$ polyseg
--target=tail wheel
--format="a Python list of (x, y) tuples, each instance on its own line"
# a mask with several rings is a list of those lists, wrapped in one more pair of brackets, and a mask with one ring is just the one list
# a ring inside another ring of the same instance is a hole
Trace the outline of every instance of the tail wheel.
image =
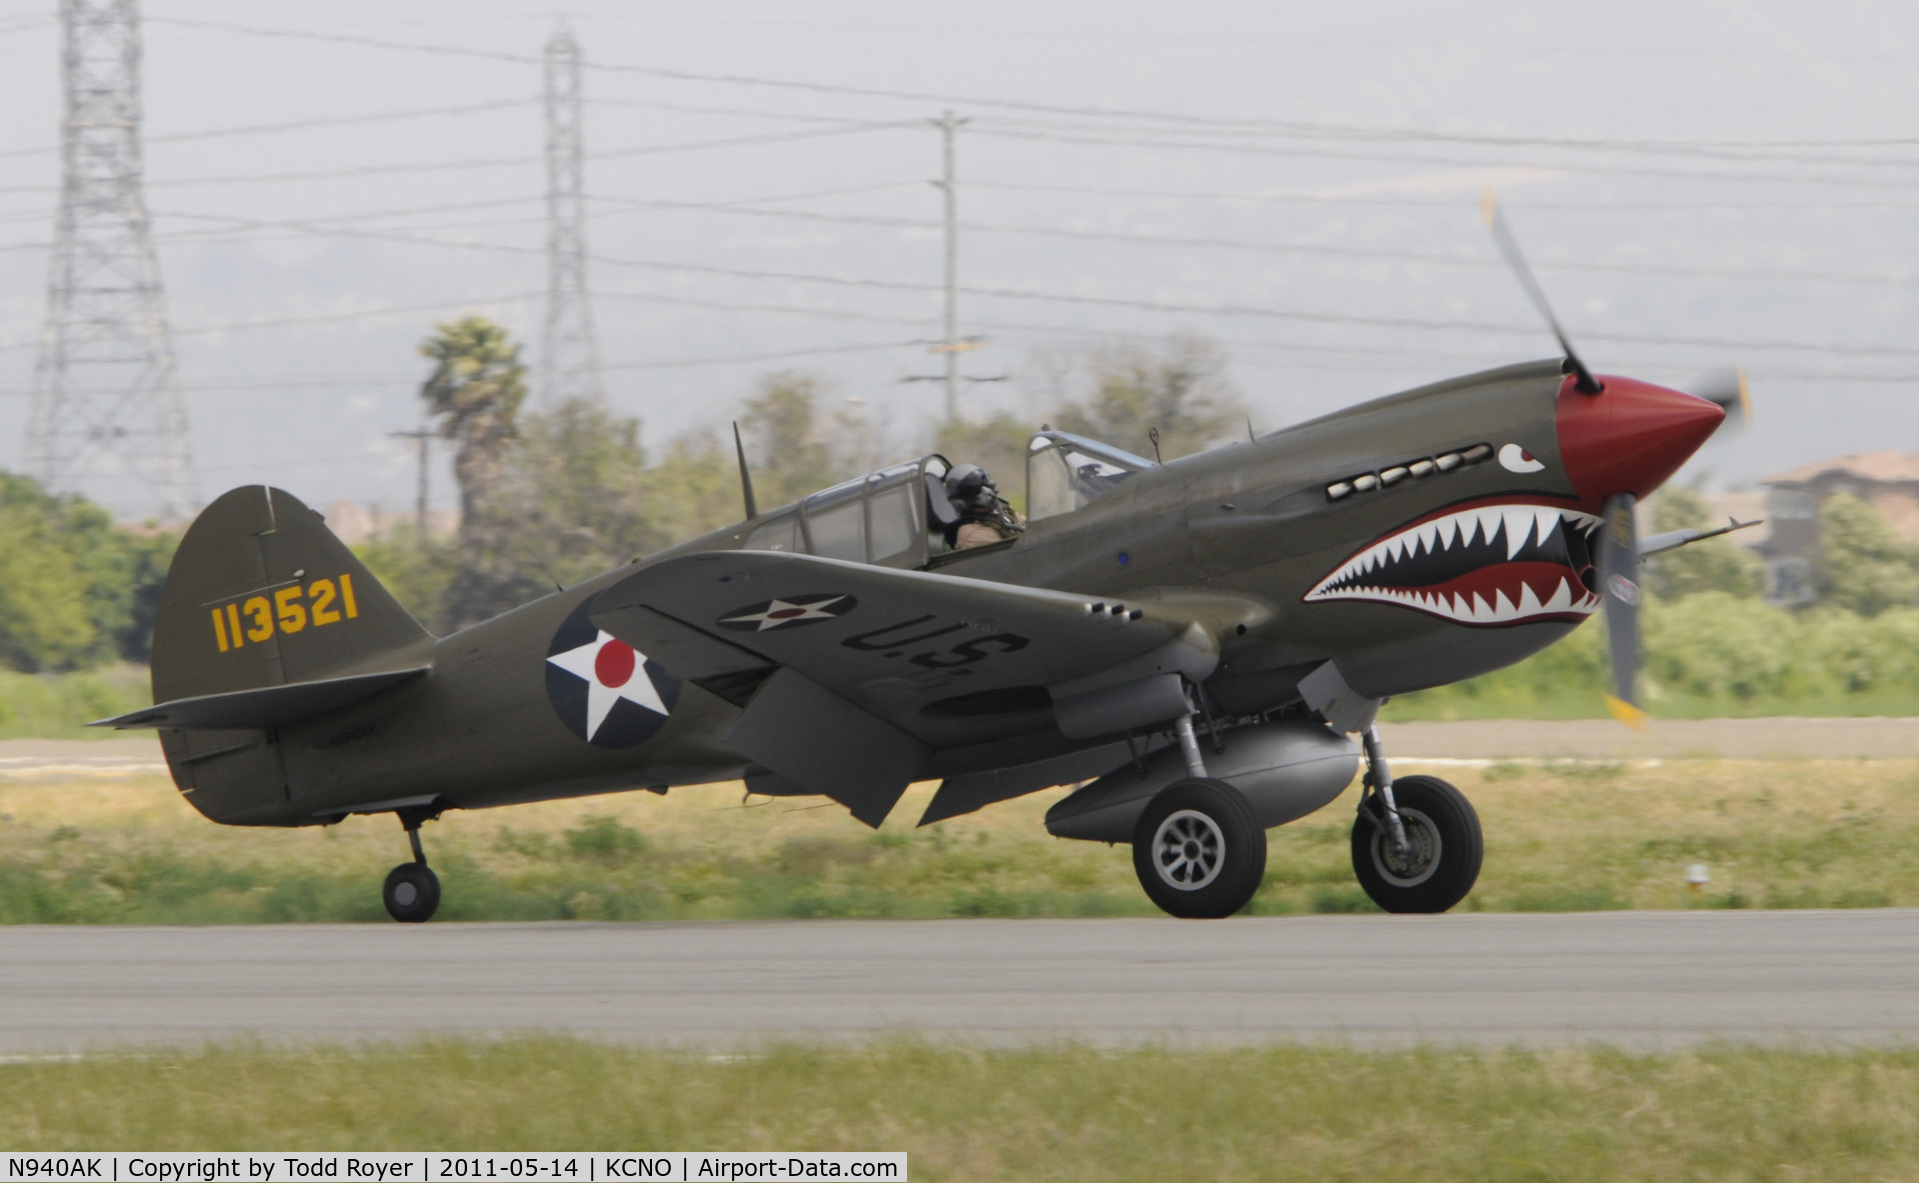
[(415, 862), (397, 865), (386, 878), (383, 890), (383, 902), (392, 919), (406, 923), (422, 923), (431, 918), (440, 902), (441, 888), (436, 874), (423, 863)]
[(1429, 776), (1410, 776), (1393, 782), (1393, 795), (1405, 830), (1408, 849), (1396, 852), (1379, 810), (1383, 808), (1375, 796), (1362, 808), (1352, 831), (1352, 860), (1359, 883), (1373, 901), (1389, 913), (1442, 913), (1467, 896), (1476, 881), (1483, 859), (1483, 838), (1478, 816), (1466, 797), (1450, 783)]
[(1177, 782), (1161, 791), (1148, 803), (1135, 828), (1132, 853), (1137, 877), (1151, 901), (1174, 917), (1202, 919), (1222, 918), (1236, 913), (1248, 903), (1262, 881), (1266, 862), (1266, 837), (1243, 794), (1223, 781), (1194, 779)]

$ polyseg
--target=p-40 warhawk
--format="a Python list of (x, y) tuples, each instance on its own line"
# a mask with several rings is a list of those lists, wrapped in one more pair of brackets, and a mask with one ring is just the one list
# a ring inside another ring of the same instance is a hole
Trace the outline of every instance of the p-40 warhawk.
[(1161, 464), (1061, 431), (1031, 437), (1024, 532), (957, 550), (949, 461), (928, 455), (760, 513), (740, 522), (441, 638), (422, 629), (305, 504), (280, 489), (246, 486), (217, 498), (185, 533), (166, 584), (153, 638), (153, 706), (102, 724), (157, 728), (176, 785), (207, 818), (229, 825), (324, 826), (354, 814), (397, 814), (415, 856), (387, 876), (384, 901), (395, 920), (426, 921), (441, 897), (418, 831), (442, 812), (608, 792), (742, 780), (754, 794), (826, 796), (877, 827), (913, 781), (940, 780), (921, 825), (1052, 787), (1087, 782), (1051, 807), (1044, 824), (1057, 837), (1130, 844), (1138, 881), (1156, 905), (1176, 917), (1225, 917), (1247, 904), (1264, 875), (1267, 831), (1327, 806), (1366, 767), (1351, 846), (1359, 883), (1388, 912), (1443, 912), (1467, 895), (1482, 864), (1481, 825), (1462, 793), (1433, 776), (1392, 777), (1373, 719), (1386, 698), (1483, 674), (1546, 648), (1605, 606), (1621, 710), (1631, 711), (1639, 557), (1702, 535), (1635, 538), (1633, 504), (1663, 483), (1723, 422), (1720, 402), (1626, 378), (1592, 375), (1568, 348), (1566, 359), (1511, 366), (1399, 393), (1251, 440)]

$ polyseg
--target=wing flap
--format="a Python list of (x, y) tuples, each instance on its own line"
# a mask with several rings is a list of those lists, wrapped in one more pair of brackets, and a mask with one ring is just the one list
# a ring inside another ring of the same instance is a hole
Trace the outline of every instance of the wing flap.
[(846, 806), (857, 819), (876, 829), (924, 766), (929, 750), (915, 739), (789, 668), (783, 668), (772, 676), (727, 735), (726, 745), (803, 790), (828, 797)]

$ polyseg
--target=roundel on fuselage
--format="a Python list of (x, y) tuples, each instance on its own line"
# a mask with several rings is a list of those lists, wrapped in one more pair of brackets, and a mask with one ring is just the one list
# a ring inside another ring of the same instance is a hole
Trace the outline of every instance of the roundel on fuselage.
[(623, 748), (639, 745), (660, 731), (677, 700), (681, 684), (653, 660), (593, 624), (588, 617), (594, 600), (588, 597), (564, 620), (551, 639), (544, 667), (548, 699), (562, 724), (584, 741), (598, 747)]

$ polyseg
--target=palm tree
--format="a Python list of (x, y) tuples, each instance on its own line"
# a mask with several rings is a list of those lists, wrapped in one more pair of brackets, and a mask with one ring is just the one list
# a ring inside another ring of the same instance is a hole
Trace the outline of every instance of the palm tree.
[(483, 316), (469, 316), (437, 326), (437, 332), (419, 346), (422, 355), (434, 361), (434, 369), (420, 390), (430, 415), (439, 419), (439, 433), (456, 444), (454, 469), (461, 496), (461, 518), (458, 537), (459, 569), (443, 608), (448, 624), (459, 628), (522, 601), (523, 589), (505, 551), (510, 531), (509, 515), (498, 502), (508, 476), (508, 452), (517, 432), (517, 413), (526, 396), (525, 367), (506, 330)]

